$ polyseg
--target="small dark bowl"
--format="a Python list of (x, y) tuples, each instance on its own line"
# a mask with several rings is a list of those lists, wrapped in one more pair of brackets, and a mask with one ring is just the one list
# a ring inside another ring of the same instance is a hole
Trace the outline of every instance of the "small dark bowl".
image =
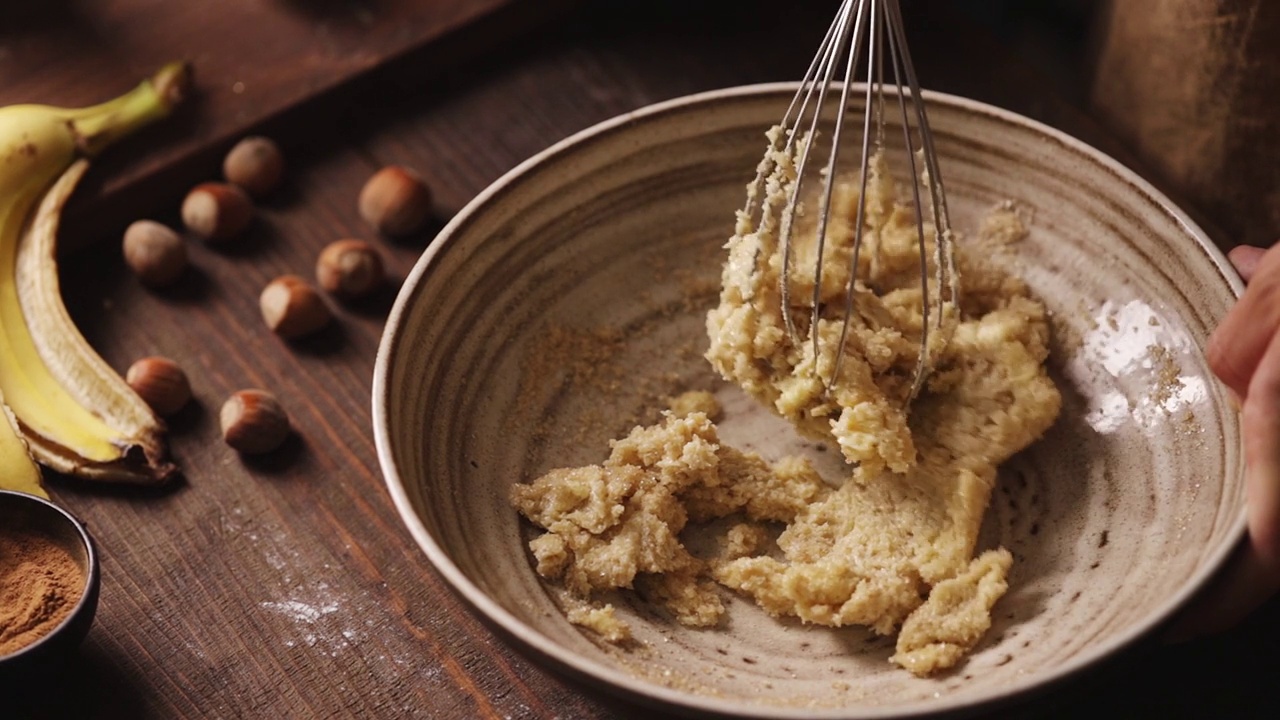
[(87, 635), (96, 614), (100, 585), (99, 561), (94, 542), (83, 523), (68, 512), (49, 501), (30, 494), (12, 491), (0, 491), (0, 524), (6, 527), (26, 527), (43, 534), (68, 552), (86, 576), (82, 594), (71, 612), (60, 625), (38, 640), (12, 653), (0, 656), (0, 679), (13, 679), (53, 668), (72, 654)]

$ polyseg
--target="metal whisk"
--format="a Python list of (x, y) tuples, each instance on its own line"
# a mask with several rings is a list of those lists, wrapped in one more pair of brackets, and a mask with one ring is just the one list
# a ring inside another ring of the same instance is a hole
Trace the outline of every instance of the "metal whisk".
[[(958, 299), (958, 286), (950, 225), (936, 152), (917, 78), (908, 52), (898, 0), (844, 0), (782, 122), (782, 132), (775, 135), (769, 156), (780, 150), (791, 158), (799, 147), (795, 181), (781, 216), (782, 269), (779, 292), (787, 331), (798, 346), (801, 341), (791, 309), (792, 226), (811, 153), (829, 93), (839, 90), (838, 109), (825, 167), (821, 171), (822, 183), (817, 229), (817, 248), (810, 332), (816, 372), (819, 353), (818, 325), (825, 245), (842, 136), (851, 94), (859, 90), (864, 94), (859, 191), (849, 283), (845, 290), (843, 325), (830, 379), (823, 379), (828, 389), (839, 374), (857, 291), (857, 271), (863, 238), (869, 159), (885, 145), (885, 97), (895, 98), (900, 116), (916, 219), (923, 315), (920, 349), (907, 402), (915, 399), (930, 371), (930, 333), (941, 331), (944, 302)], [(937, 297), (930, 296), (925, 217), (929, 215), (935, 229), (934, 260)], [(867, 48), (866, 81), (858, 84), (854, 77), (865, 44)], [(760, 182), (772, 172), (769, 160), (762, 164)], [(918, 149), (911, 132), (912, 118), (921, 138)], [(890, 72), (892, 89), (886, 93), (885, 71)], [(922, 199), (921, 184), (928, 190), (928, 208)], [(922, 157), (925, 175), (921, 174), (917, 150)], [(837, 79), (837, 68), (843, 64), (843, 76)]]

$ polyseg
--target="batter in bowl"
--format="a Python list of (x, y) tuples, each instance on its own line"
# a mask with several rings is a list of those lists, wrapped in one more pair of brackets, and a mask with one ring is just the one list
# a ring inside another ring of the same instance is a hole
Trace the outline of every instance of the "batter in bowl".
[[(918, 398), (907, 404), (923, 321), (915, 216), (900, 200), (883, 158), (876, 157), (869, 172), (856, 301), (838, 377), (831, 377), (841, 331), (853, 240), (858, 184), (848, 179), (837, 183), (827, 241), (817, 324), (818, 356), (809, 340), (816, 228), (802, 216), (797, 220), (790, 292), (799, 339), (786, 332), (778, 290), (782, 261), (775, 225), (758, 228), (743, 214), (728, 247), (719, 305), (708, 314), (709, 362), (722, 375), (810, 436), (836, 442), (848, 464), (848, 476), (832, 489), (804, 462), (787, 458), (774, 465), (722, 445), (705, 412), (675, 413), (614, 443), (612, 456), (600, 466), (558, 470), (512, 491), (513, 504), (545, 532), (530, 543), (540, 575), (560, 580), (582, 599), (604, 589), (637, 588), (689, 626), (714, 626), (723, 612), (715, 583), (747, 595), (771, 614), (834, 627), (858, 625), (898, 637), (894, 662), (921, 676), (954, 666), (991, 626), (990, 609), (1005, 592), (1012, 558), (1004, 548), (973, 555), (1000, 464), (1044, 434), (1060, 412), (1061, 398), (1045, 369), (1049, 337), (1045, 308), (1022, 282), (987, 260), (1026, 234), (1014, 213), (995, 211), (975, 240), (957, 243), (957, 263), (963, 288), (958, 303), (942, 307), (943, 331), (931, 333), (932, 371)], [(720, 556), (705, 562), (690, 555), (678, 538), (687, 523), (738, 514), (743, 520), (726, 533)], [(628, 636), (608, 607), (570, 613), (615, 641)], [(773, 544), (763, 527), (769, 523), (785, 525)], [(785, 177), (764, 187), (763, 192), (785, 193)]]

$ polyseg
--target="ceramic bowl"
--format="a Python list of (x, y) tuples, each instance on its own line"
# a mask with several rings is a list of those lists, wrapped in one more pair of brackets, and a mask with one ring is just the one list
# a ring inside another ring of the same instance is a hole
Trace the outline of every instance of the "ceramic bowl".
[(99, 563), (95, 544), (87, 529), (76, 517), (51, 501), (25, 493), (13, 491), (0, 491), (0, 523), (6, 531), (19, 528), (40, 536), (66, 551), (78, 566), (84, 577), (84, 585), (71, 611), (61, 623), (41, 638), (9, 654), (0, 655), (0, 677), (9, 680), (18, 677), (31, 677), (38, 673), (51, 672), (77, 648), (88, 633), (96, 615), (100, 585)]
[(942, 93), (926, 97), (955, 229), (971, 236), (992, 206), (1011, 202), (1031, 228), (1013, 264), (1051, 311), (1054, 340), (1050, 368), (1065, 398), (1061, 418), (1043, 439), (1004, 466), (982, 531), (981, 546), (1004, 545), (1015, 555), (1009, 591), (994, 609), (994, 625), (965, 663), (941, 676), (922, 680), (889, 663), (893, 642), (854, 628), (836, 630), (770, 618), (751, 602), (726, 592), (730, 618), (716, 630), (688, 630), (623, 593), (610, 598), (634, 628), (638, 646), (620, 651), (568, 623), (555, 592), (535, 574), (525, 545), (531, 533), (508, 503), (508, 488), (555, 467), (600, 462), (631, 425), (656, 419), (664, 397), (688, 389), (713, 390), (725, 408), (722, 439), (772, 458), (801, 452), (831, 467), (831, 458), (712, 373), (704, 359), (704, 312), (715, 303), (724, 243), (765, 146), (764, 132), (782, 116), (796, 86), (762, 85), (717, 91), (658, 104), (585, 130), (528, 160), (479, 195), (431, 243), (407, 279), (387, 323), (373, 381), (373, 411), (378, 455), (394, 505), (427, 558), (477, 613), (522, 648), (577, 677), (646, 703), (687, 712), (777, 718), (878, 718), (985, 709), (1073, 677), (1152, 633), (1200, 588), (1243, 536), (1243, 465), (1237, 414), (1206, 366), (1201, 349), (1242, 288), (1222, 255), (1188, 217), (1146, 182), (1094, 149), (1024, 117)]

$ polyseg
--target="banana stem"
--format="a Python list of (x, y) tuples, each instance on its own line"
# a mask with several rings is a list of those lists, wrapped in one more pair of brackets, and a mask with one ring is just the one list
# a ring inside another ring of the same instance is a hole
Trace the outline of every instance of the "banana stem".
[(168, 115), (177, 104), (181, 102), (189, 90), (191, 82), (191, 69), (188, 63), (177, 62), (168, 64), (128, 93), (107, 102), (68, 112), (67, 122), (75, 136), (78, 149), (85, 155), (94, 156), (106, 147), (141, 127)]

